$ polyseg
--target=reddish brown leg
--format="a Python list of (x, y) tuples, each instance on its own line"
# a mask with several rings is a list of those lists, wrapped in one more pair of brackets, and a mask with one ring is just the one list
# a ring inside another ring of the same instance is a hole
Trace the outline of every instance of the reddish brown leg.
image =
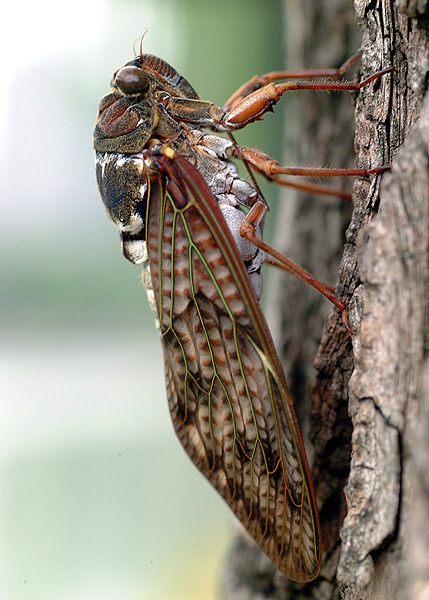
[[(368, 176), (374, 174), (379, 174), (391, 169), (391, 165), (386, 165), (369, 169), (364, 169), (360, 168), (350, 169), (326, 168), (322, 167), (291, 167), (283, 166), (266, 154), (258, 150), (250, 148), (234, 146), (234, 156), (247, 162), (264, 174), (280, 183), (274, 176), (281, 174), (298, 176), (323, 177), (354, 176)], [(323, 186), (315, 186), (327, 190), (321, 193), (329, 193), (327, 188)], [(286, 184), (283, 185), (291, 185), (294, 187), (292, 183)]]
[[(292, 275), (297, 276), (296, 272), (286, 267), (286, 265), (281, 263), (281, 262), (272, 257), (268, 256), (267, 256), (265, 260), (264, 264), (272, 266), (280, 269)], [(331, 286), (323, 282), (319, 282), (334, 296), (335, 296), (335, 289)]]
[(266, 206), (262, 201), (258, 201), (250, 210), (240, 228), (240, 234), (269, 255), (273, 257), (276, 262), (272, 263), (288, 272), (296, 275), (311, 285), (321, 293), (337, 307), (341, 311), (343, 321), (350, 334), (352, 331), (348, 321), (346, 306), (336, 295), (333, 289), (316, 279), (300, 267), (256, 236), (255, 231), (258, 225), (264, 217), (267, 210)]
[(269, 175), (252, 164), (258, 172), (269, 180), (281, 185), (294, 188), (306, 192), (313, 194), (334, 196), (352, 202), (352, 197), (350, 193), (342, 190), (338, 190), (327, 186), (305, 182), (295, 181), (289, 180), (277, 175)]
[(234, 104), (232, 108), (228, 110), (222, 118), (221, 123), (227, 130), (231, 131), (239, 129), (252, 122), (261, 118), (265, 113), (271, 109), (272, 105), (278, 102), (281, 97), (286, 91), (301, 90), (327, 90), (350, 91), (357, 91), (371, 82), (385, 74), (392, 72), (395, 68), (389, 67), (378, 72), (361, 82), (331, 81), (312, 82), (298, 81), (289, 81), (277, 84), (272, 82), (246, 96)]
[(328, 78), (337, 78), (344, 74), (354, 62), (356, 62), (361, 56), (360, 52), (356, 52), (338, 68), (318, 69), (295, 71), (273, 71), (261, 76), (255, 76), (250, 80), (241, 86), (231, 97), (226, 103), (223, 108), (225, 112), (229, 110), (241, 100), (250, 94), (271, 82), (278, 80), (285, 79)]

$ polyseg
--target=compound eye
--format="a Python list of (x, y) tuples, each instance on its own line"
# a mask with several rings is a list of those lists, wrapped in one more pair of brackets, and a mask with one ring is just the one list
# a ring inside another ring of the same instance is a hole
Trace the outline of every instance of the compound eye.
[(141, 93), (145, 91), (149, 88), (149, 80), (147, 75), (144, 70), (134, 66), (126, 66), (118, 70), (115, 76), (115, 81), (119, 89), (125, 94), (130, 94)]

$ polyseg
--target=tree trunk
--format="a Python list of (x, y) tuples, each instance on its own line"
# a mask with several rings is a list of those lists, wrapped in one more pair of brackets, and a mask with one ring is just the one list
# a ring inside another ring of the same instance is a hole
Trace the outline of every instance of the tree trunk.
[[(326, 300), (317, 298), (315, 292), (287, 276), (270, 282), (271, 300), (280, 350), (305, 434), (309, 430), (305, 415), (311, 413), (309, 437), (313, 445), (313, 473), (322, 525), (324, 555), (320, 577), (306, 586), (295, 584), (278, 574), (250, 540), (240, 537), (229, 559), (223, 582), (223, 600), (337, 599), (417, 600), (429, 599), (429, 374), (423, 379), (425, 321), (428, 295), (429, 195), (429, 94), (425, 94), (429, 81), (428, 0), (355, 0), (355, 13), (350, 0), (285, 0), (285, 15), (288, 69), (338, 66), (360, 46), (362, 51), (359, 79), (393, 64), (397, 72), (382, 77), (358, 92), (355, 113), (355, 153), (353, 149), (353, 98), (348, 94), (302, 93), (291, 98), (286, 123), (286, 163), (298, 164), (373, 167), (392, 162), (392, 173), (356, 179), (353, 186), (353, 210), (339, 201), (289, 193), (285, 201), (277, 247), (318, 278), (332, 283), (338, 274), (337, 294), (346, 302), (353, 335), (347, 335), (336, 308), (330, 311), (314, 365), (318, 374), (311, 367), (329, 309)], [(348, 223), (345, 246), (341, 236)]]

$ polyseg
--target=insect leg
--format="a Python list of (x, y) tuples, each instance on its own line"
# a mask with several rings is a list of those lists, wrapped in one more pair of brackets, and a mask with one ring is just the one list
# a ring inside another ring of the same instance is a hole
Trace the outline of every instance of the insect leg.
[(247, 124), (259, 119), (277, 103), (286, 91), (303, 90), (320, 90), (357, 91), (371, 82), (385, 74), (392, 72), (395, 68), (389, 67), (374, 74), (361, 82), (333, 81), (308, 82), (304, 81), (289, 81), (277, 84), (271, 82), (259, 89), (251, 93), (238, 102), (230, 109), (226, 113), (222, 120), (222, 124), (231, 130), (239, 129), (243, 127)]
[(224, 105), (223, 110), (228, 111), (241, 100), (253, 92), (273, 81), (284, 79), (328, 78), (337, 78), (344, 74), (361, 56), (361, 52), (356, 52), (343, 63), (339, 68), (317, 69), (293, 71), (275, 71), (267, 73), (261, 76), (256, 75), (250, 80), (241, 86), (229, 99)]
[(276, 262), (272, 263), (286, 271), (299, 277), (311, 285), (321, 293), (337, 307), (341, 311), (343, 321), (348, 331), (352, 331), (348, 321), (346, 306), (336, 295), (332, 288), (318, 280), (258, 237), (255, 232), (256, 228), (263, 219), (267, 209), (263, 202), (257, 202), (248, 213), (240, 229), (240, 234), (266, 253), (274, 258)]
[(367, 176), (375, 174), (380, 174), (391, 169), (391, 165), (385, 165), (369, 169), (358, 168), (350, 169), (315, 167), (293, 167), (283, 166), (266, 154), (256, 149), (245, 147), (234, 146), (234, 156), (243, 160), (249, 163), (262, 173), (269, 177), (273, 177), (279, 184), (281, 182), (275, 177), (279, 174), (297, 176), (324, 177), (355, 176)]
[(328, 186), (299, 181), (286, 179), (279, 175), (269, 175), (254, 165), (253, 163), (252, 165), (256, 170), (258, 172), (267, 179), (283, 186), (290, 187), (312, 194), (325, 195), (337, 197), (347, 201), (352, 201), (352, 197), (350, 193), (343, 190), (335, 189)]

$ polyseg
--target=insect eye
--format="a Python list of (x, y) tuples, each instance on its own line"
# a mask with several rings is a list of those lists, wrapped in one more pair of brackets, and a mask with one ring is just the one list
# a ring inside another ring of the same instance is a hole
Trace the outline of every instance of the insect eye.
[(125, 66), (118, 71), (115, 76), (115, 81), (120, 90), (125, 94), (132, 94), (144, 92), (149, 88), (149, 80), (147, 75), (144, 70), (134, 66)]

